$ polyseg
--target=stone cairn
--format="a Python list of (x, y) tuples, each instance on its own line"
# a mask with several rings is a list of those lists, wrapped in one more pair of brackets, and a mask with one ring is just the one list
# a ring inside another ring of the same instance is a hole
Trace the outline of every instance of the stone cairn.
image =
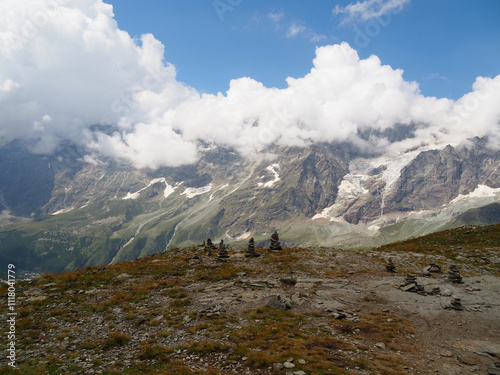
[(396, 272), (396, 268), (392, 260), (392, 258), (389, 258), (386, 265), (386, 271), (390, 273), (394, 273)]
[(449, 304), (444, 304), (442, 305), (444, 309), (451, 309), (459, 311), (463, 310), (464, 308), (461, 302), (461, 299), (457, 297), (453, 297)]
[(277, 231), (276, 231), (271, 235), (270, 244), (270, 250), (282, 250), (282, 247), (280, 243), (279, 238)]
[(457, 297), (453, 297), (452, 301), (450, 303), (450, 307), (455, 310), (463, 310), (463, 305), (462, 307), (461, 299)]
[(206, 243), (205, 246), (205, 250), (207, 251), (207, 255), (211, 255), (213, 250), (215, 250), (215, 246), (210, 238), (208, 238)]
[(401, 284), (400, 289), (407, 292), (413, 292), (421, 294), (425, 293), (424, 287), (421, 285), (417, 284), (417, 279), (415, 275), (407, 274), (406, 276), (403, 284)]
[(435, 264), (430, 264), (430, 265), (423, 269), (423, 276), (430, 277), (432, 276), (432, 273), (436, 273), (441, 274), (442, 272), (442, 270), (440, 266)]
[(463, 283), (462, 278), (458, 269), (456, 265), (451, 265), (448, 272), (448, 281), (450, 281), (452, 283), (458, 284)]
[(248, 248), (247, 246), (247, 251), (245, 255), (247, 257), (259, 257), (260, 255), (260, 254), (256, 252), (255, 247), (254, 238), (252, 237), (249, 241)]
[(223, 241), (222, 238), (218, 248), (218, 258), (221, 259), (226, 259), (230, 257), (225, 246)]

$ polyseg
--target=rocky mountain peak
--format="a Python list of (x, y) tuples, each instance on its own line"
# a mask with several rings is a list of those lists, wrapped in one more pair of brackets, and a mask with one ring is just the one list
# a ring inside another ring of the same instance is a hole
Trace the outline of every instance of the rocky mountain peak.
[[(14, 216), (23, 222), (11, 227), (0, 228), (0, 245), (8, 248), (9, 253), (18, 253), (47, 265), (54, 261), (61, 268), (117, 262), (200, 242), (208, 237), (235, 243), (246, 243), (253, 236), (257, 244), (269, 236), (270, 231), (277, 229), (287, 244), (371, 246), (405, 238), (411, 235), (427, 233), (454, 223), (457, 217), (471, 217), (491, 223), (492, 210), (484, 210), (481, 215), (459, 216), (468, 212), (500, 201), (500, 151), (487, 147), (487, 140), (476, 138), (458, 146), (446, 146), (440, 149), (413, 150), (394, 155), (367, 154), (349, 144), (316, 144), (306, 148), (271, 148), (264, 158), (245, 158), (233, 150), (207, 144), (202, 148), (200, 161), (192, 165), (154, 170), (139, 170), (123, 165), (87, 159), (77, 148), (69, 146), (50, 156), (34, 155), (14, 144), (0, 149), (0, 203), (4, 210), (3, 223), (12, 222)], [(39, 217), (36, 226), (29, 218), (33, 212)], [(73, 223), (71, 229), (64, 226), (69, 222)], [(76, 249), (70, 253), (65, 251), (69, 248)]]

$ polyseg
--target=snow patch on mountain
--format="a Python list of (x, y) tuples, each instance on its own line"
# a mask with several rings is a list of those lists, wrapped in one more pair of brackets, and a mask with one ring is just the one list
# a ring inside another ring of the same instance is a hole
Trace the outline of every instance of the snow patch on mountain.
[(466, 195), (461, 194), (450, 202), (452, 204), (456, 203), (465, 199), (476, 198), (493, 197), (500, 194), (500, 188), (492, 188), (488, 186), (484, 185), (478, 185), (476, 189), (470, 193)]
[(381, 179), (385, 184), (382, 195), (381, 216), (383, 216), (384, 203), (384, 197), (401, 175), (401, 170), (415, 159), (422, 150), (416, 150), (395, 155), (378, 157), (370, 159), (357, 158), (352, 161), (349, 166), (350, 173), (346, 174), (338, 188), (338, 193), (334, 204), (326, 208), (321, 212), (312, 217), (313, 220), (322, 219), (327, 219), (334, 222), (341, 214), (345, 210), (345, 206), (370, 192), (366, 187)]
[(68, 208), (62, 209), (56, 212), (52, 213), (53, 216), (58, 215), (69, 212), (75, 209), (72, 207)]
[(251, 238), (252, 236), (252, 232), (246, 232), (241, 234), (237, 234), (233, 235), (229, 234), (229, 230), (225, 232), (225, 236), (230, 240), (247, 240)]
[(186, 188), (185, 191), (180, 195), (186, 195), (187, 198), (190, 199), (195, 197), (199, 195), (205, 194), (211, 191), (212, 187), (212, 183), (208, 185), (203, 187), (197, 188)]
[(164, 198), (166, 198), (172, 194), (176, 189), (177, 188), (170, 185), (169, 185), (165, 178), (161, 177), (163, 178), (158, 178), (151, 180), (149, 184), (145, 187), (136, 192), (132, 193), (128, 192), (126, 196), (121, 199), (125, 200), (129, 200), (130, 199), (134, 200), (139, 198), (141, 192), (145, 190), (151, 186), (157, 183), (161, 183), (161, 182), (165, 183), (166, 187), (163, 194)]
[(172, 194), (176, 189), (176, 187), (171, 186), (167, 184), (166, 183), (166, 187), (164, 191), (164, 198), (166, 198)]
[(338, 196), (340, 196), (344, 199), (350, 199), (358, 197), (367, 193), (369, 191), (363, 186), (368, 179), (368, 175), (354, 175), (350, 174), (352, 175), (347, 175), (341, 183), (339, 187)]
[[(280, 181), (280, 176), (278, 172), (276, 170), (280, 168), (279, 164), (274, 164), (268, 167), (265, 169), (274, 174), (274, 179), (265, 183), (258, 183), (258, 186), (261, 187), (265, 188), (269, 188), (273, 187), (273, 185), (279, 181)], [(260, 178), (264, 178), (264, 175), (263, 177)]]

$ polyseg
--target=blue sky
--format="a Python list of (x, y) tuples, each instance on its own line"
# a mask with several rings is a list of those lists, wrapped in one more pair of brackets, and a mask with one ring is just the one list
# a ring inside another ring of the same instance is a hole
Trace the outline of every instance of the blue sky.
[(364, 59), (374, 53), (385, 64), (404, 71), (405, 80), (418, 82), (423, 95), (456, 99), (471, 91), (471, 86), (477, 76), (494, 77), (500, 73), (500, 2), (495, 0), (477, 0), (401, 1), (401, 8), (365, 21), (359, 17), (350, 18), (344, 13), (335, 12), (336, 6), (346, 9), (350, 1), (230, 0), (213, 1), (157, 0), (119, 0), (111, 1), (119, 27), (136, 37), (150, 32), (165, 45), (165, 59), (176, 66), (179, 80), (201, 91), (210, 93), (227, 92), (231, 78), (251, 77), (270, 87), (285, 88), (287, 76), (302, 77), (311, 70), (315, 47), (347, 41)]

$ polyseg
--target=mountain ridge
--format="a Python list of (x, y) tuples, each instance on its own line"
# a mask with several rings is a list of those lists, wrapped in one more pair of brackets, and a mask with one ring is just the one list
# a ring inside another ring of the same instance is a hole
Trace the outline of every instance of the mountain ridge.
[[(306, 246), (372, 247), (432, 232), (452, 224), (462, 213), (500, 202), (500, 152), (487, 148), (487, 139), (474, 138), (456, 147), (448, 145), (438, 149), (427, 147), (390, 156), (367, 154), (349, 144), (318, 144), (305, 148), (271, 148), (264, 158), (245, 158), (232, 150), (206, 144), (198, 163), (189, 166), (139, 170), (110, 161), (88, 160), (83, 152), (70, 144), (54, 155), (26, 155), (19, 150), (19, 143), (0, 149), (0, 160), (10, 160), (5, 164), (0, 164), (0, 189), (4, 197), (4, 211), (0, 218), (0, 245), (4, 259), (19, 253), (33, 261), (26, 266), (58, 264), (50, 270), (70, 270), (75, 268), (133, 259), (180, 246), (200, 243), (208, 238), (225, 240), (242, 247), (252, 236), (259, 242), (265, 241), (273, 230), (279, 230), (281, 238), (289, 245)], [(42, 196), (23, 205), (16, 200), (36, 193), (42, 187)], [(486, 222), (495, 218), (494, 211), (484, 210), (484, 215), (478, 217)], [(17, 171), (17, 184), (9, 185), (15, 178), (12, 174), (17, 166), (28, 168)]]

